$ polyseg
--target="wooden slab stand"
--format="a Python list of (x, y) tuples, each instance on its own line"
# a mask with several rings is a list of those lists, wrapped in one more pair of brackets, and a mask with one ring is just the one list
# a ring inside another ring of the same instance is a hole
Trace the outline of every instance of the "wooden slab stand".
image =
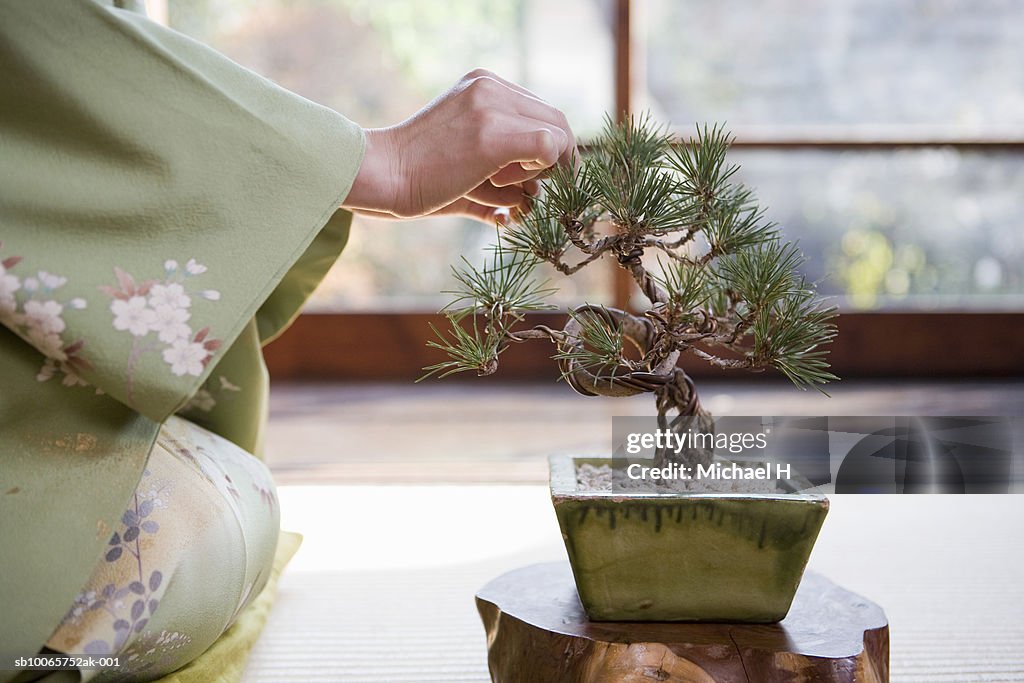
[(590, 622), (584, 614), (568, 564), (554, 563), (528, 566), (498, 577), (478, 592), (475, 600), (486, 630), (491, 678), (494, 683), (713, 683), (837, 682), (880, 683), (889, 680), (889, 630), (882, 608), (812, 572), (806, 572), (786, 620), (772, 625), (611, 622)]

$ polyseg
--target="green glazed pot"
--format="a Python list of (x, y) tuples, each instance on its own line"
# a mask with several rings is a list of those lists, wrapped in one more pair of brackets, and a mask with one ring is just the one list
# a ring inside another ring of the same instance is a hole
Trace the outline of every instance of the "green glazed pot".
[(550, 457), (550, 484), (552, 499), (582, 603), (592, 621), (705, 621), (771, 623), (782, 620), (787, 614), (821, 526), (828, 511), (828, 498), (819, 494), (634, 493), (576, 490), (576, 464), (611, 465), (611, 458)]

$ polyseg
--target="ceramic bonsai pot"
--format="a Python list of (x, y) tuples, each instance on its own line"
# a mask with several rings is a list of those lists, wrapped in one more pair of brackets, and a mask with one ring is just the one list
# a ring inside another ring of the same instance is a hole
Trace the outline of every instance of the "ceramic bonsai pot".
[(828, 498), (819, 494), (658, 493), (577, 490), (576, 469), (577, 464), (612, 465), (611, 458), (550, 457), (550, 484), (552, 499), (574, 575), (579, 597), (590, 619), (597, 621), (705, 621), (771, 623), (783, 620), (789, 609), (828, 508)]

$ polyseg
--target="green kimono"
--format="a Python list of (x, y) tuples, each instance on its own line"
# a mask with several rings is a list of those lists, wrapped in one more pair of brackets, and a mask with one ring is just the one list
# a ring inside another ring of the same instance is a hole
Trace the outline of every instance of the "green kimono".
[[(361, 129), (336, 113), (279, 88), (190, 39), (129, 12), (86, 0), (36, 0), (0, 3), (0, 658), (36, 654), (82, 598), (81, 589), (117, 546), (131, 551), (120, 530), (147, 538), (142, 514), (128, 514), (148, 494), (145, 471), (159, 433), (179, 459), (189, 459), (195, 450), (176, 448), (169, 427), (258, 455), (269, 383), (260, 348), (284, 330), (345, 245), (351, 215), (339, 209), (361, 163), (364, 141)], [(184, 567), (179, 581), (143, 574), (140, 560), (141, 596), (188, 586)], [(141, 607), (172, 614), (173, 607), (158, 602)], [(206, 619), (201, 599), (191, 609), (194, 619)], [(195, 475), (213, 479), (197, 461)], [(208, 561), (245, 563), (244, 556)], [(0, 683), (18, 673), (0, 669)], [(208, 451), (230, 450), (210, 441)]]

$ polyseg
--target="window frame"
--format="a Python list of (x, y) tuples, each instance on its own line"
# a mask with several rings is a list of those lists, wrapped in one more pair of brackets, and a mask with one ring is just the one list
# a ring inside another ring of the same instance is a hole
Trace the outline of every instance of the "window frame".
[[(1024, 364), (1024, 312), (944, 311), (932, 312), (846, 312), (838, 317), (839, 333), (831, 349), (833, 372), (842, 377), (1021, 376)], [(274, 380), (412, 381), (422, 374), (422, 368), (441, 359), (440, 352), (425, 345), (432, 336), (428, 323), (444, 323), (436, 313), (400, 312), (302, 313), (286, 333), (266, 349), (266, 362)], [(910, 134), (897, 129), (860, 132), (855, 136), (818, 131), (813, 136), (799, 137), (736, 135), (735, 149), (768, 149), (893, 150), (905, 148), (949, 147), (961, 150), (1024, 151), (1024, 138), (1007, 135), (964, 138), (927, 130)], [(634, 75), (633, 0), (613, 0), (614, 74), (614, 109), (620, 121), (633, 111)], [(503, 355), (499, 376), (506, 380), (552, 380), (558, 377), (549, 343), (517, 344)], [(614, 305), (625, 308), (635, 286), (628, 272), (609, 264), (615, 270), (612, 279)], [(684, 366), (694, 377), (744, 377), (694, 362)], [(559, 327), (564, 323), (564, 314), (536, 314), (528, 320)]]

